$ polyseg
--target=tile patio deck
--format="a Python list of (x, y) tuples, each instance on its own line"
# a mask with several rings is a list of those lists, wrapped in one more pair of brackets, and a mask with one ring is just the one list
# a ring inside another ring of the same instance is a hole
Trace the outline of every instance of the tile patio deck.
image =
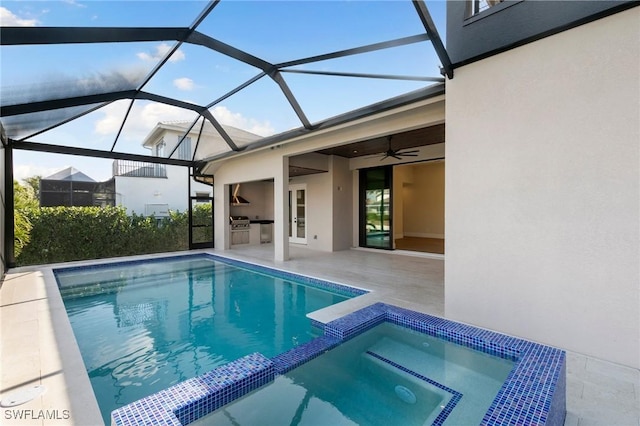
[[(69, 410), (69, 418), (16, 420), (13, 411), (10, 424), (23, 425), (78, 425), (101, 424), (100, 417), (81, 358), (51, 272), (52, 264), (45, 267), (20, 268), (9, 271), (0, 288), (0, 357), (2, 364), (0, 379), (0, 395), (3, 396), (24, 386), (43, 384), (49, 389), (41, 397), (13, 409), (25, 411), (32, 410), (32, 417), (40, 414), (64, 416), (64, 410)], [(442, 258), (425, 255), (402, 255), (397, 252), (354, 250), (329, 253), (312, 251), (302, 247), (292, 246), (290, 251), (291, 259), (285, 262), (273, 262), (272, 245), (240, 247), (216, 254), (368, 289), (371, 293), (312, 314), (313, 318), (321, 320), (337, 317), (374, 302), (380, 301), (439, 316), (444, 316), (444, 262)], [(610, 425), (640, 425), (640, 371), (577, 354), (568, 351), (567, 389), (567, 426)], [(7, 420), (7, 408), (1, 408), (3, 420)]]

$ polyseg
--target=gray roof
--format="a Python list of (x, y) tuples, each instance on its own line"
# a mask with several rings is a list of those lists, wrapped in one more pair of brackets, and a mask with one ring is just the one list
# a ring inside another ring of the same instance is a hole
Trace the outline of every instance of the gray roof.
[[(225, 131), (238, 145), (243, 146), (251, 142), (256, 141), (262, 138), (262, 136), (250, 132), (230, 125), (222, 125), (222, 127)], [(186, 120), (180, 120), (178, 121), (164, 121), (158, 124), (160, 125), (171, 126), (180, 128), (186, 131), (190, 127), (192, 123)], [(214, 135), (219, 137), (219, 133), (210, 122), (205, 121), (203, 133)], [(190, 132), (198, 134), (199, 126), (195, 126)]]
[(42, 179), (45, 180), (71, 181), (80, 182), (97, 182), (82, 172), (78, 170), (73, 167), (68, 167), (49, 176)]

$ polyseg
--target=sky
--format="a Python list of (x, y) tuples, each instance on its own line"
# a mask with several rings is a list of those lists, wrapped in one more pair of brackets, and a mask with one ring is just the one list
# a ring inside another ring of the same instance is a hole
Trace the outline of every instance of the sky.
[[(198, 31), (272, 63), (283, 62), (425, 32), (409, 0), (347, 1), (257, 1), (223, 0), (198, 27)], [(0, 52), (0, 76), (2, 105), (36, 101), (63, 95), (70, 96), (136, 88), (175, 42), (122, 43), (31, 46), (2, 46)], [(189, 27), (206, 5), (204, 1), (4, 1), (0, 5), (0, 25), (5, 26), (67, 26), (71, 27), (146, 26)], [(258, 74), (258, 69), (201, 46), (184, 43), (145, 87), (145, 91), (205, 106)], [(428, 85), (424, 82), (356, 78), (287, 73), (283, 76), (311, 123)], [(275, 83), (267, 76), (215, 106), (210, 110), (219, 122), (265, 136), (273, 135), (302, 125)], [(298, 66), (302, 70), (329, 71), (439, 77), (438, 60), (428, 41), (398, 48)], [(130, 101), (121, 99), (53, 130), (27, 138), (31, 141), (97, 149), (111, 149)], [(99, 182), (111, 178), (111, 160), (14, 150), (14, 178), (19, 180), (36, 175), (47, 176), (72, 165)], [(158, 121), (196, 119), (195, 113), (163, 104), (137, 100), (117, 141), (114, 151), (150, 154), (141, 144)], [(445, 37), (445, 4), (444, 0), (426, 2), (443, 41)], [(42, 127), (31, 127), (21, 130), (19, 137), (29, 136)]]

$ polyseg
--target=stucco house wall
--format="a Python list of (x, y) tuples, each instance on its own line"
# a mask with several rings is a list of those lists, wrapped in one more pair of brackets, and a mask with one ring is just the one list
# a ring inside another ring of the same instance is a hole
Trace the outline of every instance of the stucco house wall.
[[(186, 167), (166, 165), (167, 178), (152, 178), (119, 176), (115, 176), (116, 200), (116, 205), (122, 206), (127, 209), (127, 214), (147, 215), (151, 213), (146, 205), (158, 205), (158, 208), (164, 210), (163, 206), (167, 206), (169, 210), (183, 212), (187, 211), (189, 201), (187, 191), (189, 169)], [(192, 196), (197, 191), (212, 194), (212, 187), (200, 183), (192, 182)], [(164, 212), (156, 211), (155, 216), (163, 216)]]
[(640, 8), (636, 7), (456, 69), (455, 78), (447, 82), (446, 126), (446, 214), (445, 311), (447, 317), (564, 348), (636, 368), (640, 367), (640, 48)]
[[(194, 196), (198, 193), (208, 193), (209, 197), (213, 195), (212, 187), (195, 181), (191, 181), (191, 194), (186, 193), (189, 183), (189, 168), (180, 166), (162, 165), (166, 170), (166, 177), (115, 176), (116, 184), (116, 204), (126, 208), (128, 214), (149, 215), (154, 211), (156, 216), (166, 216), (167, 210), (183, 212), (187, 211), (189, 207), (189, 195)], [(157, 156), (156, 145), (162, 141), (165, 145), (161, 154), (166, 157), (172, 152), (185, 131), (173, 123), (159, 123), (142, 142), (144, 147), (150, 149), (150, 155)], [(189, 159), (195, 148), (195, 141), (191, 141)], [(170, 158), (178, 158), (176, 153)], [(208, 133), (204, 137), (211, 137)]]
[(332, 156), (330, 162), (330, 171), (332, 174), (332, 192), (333, 200), (332, 204), (334, 207), (332, 211), (333, 221), (333, 242), (332, 251), (344, 250), (352, 247), (353, 243), (352, 235), (353, 233), (353, 227), (357, 225), (357, 222), (353, 220), (354, 215), (353, 206), (353, 202), (354, 194), (352, 190), (352, 174), (349, 167), (349, 160), (338, 156)]

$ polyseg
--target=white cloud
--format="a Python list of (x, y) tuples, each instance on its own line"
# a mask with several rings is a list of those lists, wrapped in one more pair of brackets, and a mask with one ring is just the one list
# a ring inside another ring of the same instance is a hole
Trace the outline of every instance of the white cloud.
[(10, 11), (4, 7), (0, 7), (0, 26), (12, 26), (29, 27), (36, 26), (39, 22), (35, 19), (24, 19), (20, 18)]
[(40, 165), (28, 164), (15, 164), (14, 167), (14, 179), (21, 183), (24, 179), (35, 176), (47, 177), (65, 168), (57, 167), (48, 167)]
[[(123, 137), (141, 144), (144, 139), (155, 126), (159, 122), (163, 121), (184, 120), (192, 120), (196, 118), (196, 113), (192, 111), (164, 104), (154, 103), (146, 103), (144, 104), (136, 102), (130, 112), (127, 121), (123, 130)], [(96, 121), (94, 125), (94, 132), (100, 135), (116, 135), (120, 127), (125, 113), (130, 102), (129, 100), (115, 102), (99, 110), (104, 114), (102, 118)]]
[(216, 106), (212, 111), (213, 116), (222, 124), (233, 126), (261, 136), (268, 136), (274, 134), (275, 130), (269, 121), (260, 121), (252, 118), (248, 118), (239, 113), (235, 113), (223, 106)]
[(141, 108), (139, 115), (139, 119), (144, 125), (152, 128), (159, 122), (163, 121), (195, 119), (196, 115), (194, 111), (187, 110), (169, 105), (157, 103), (150, 103)]
[[(122, 134), (122, 138), (137, 146), (141, 144), (144, 139), (159, 122), (166, 121), (186, 120), (191, 121), (196, 118), (196, 114), (192, 111), (168, 105), (157, 103), (148, 103), (144, 104), (136, 103), (131, 110)], [(268, 122), (245, 117), (239, 113), (235, 113), (222, 106), (217, 106), (212, 110), (212, 114), (222, 124), (233, 126), (262, 136), (268, 136), (275, 133), (273, 126)], [(129, 103), (128, 99), (111, 104), (101, 109), (103, 116), (94, 123), (94, 132), (103, 136), (107, 135), (116, 136)], [(121, 146), (120, 140), (117, 146)]]
[(100, 111), (104, 113), (103, 118), (95, 122), (94, 128), (94, 132), (100, 135), (115, 135), (121, 124), (127, 107), (122, 101), (118, 101), (102, 108)]
[[(155, 51), (151, 53), (147, 52), (141, 52), (137, 53), (137, 57), (145, 61), (158, 61), (161, 59), (171, 50), (172, 46), (166, 43), (161, 43), (160, 45), (156, 46)], [(186, 58), (185, 54), (180, 50), (178, 50), (170, 57), (169, 62), (176, 62), (184, 60)]]
[(79, 3), (75, 0), (64, 0), (64, 2), (72, 6), (74, 6), (80, 8), (86, 8), (87, 6), (87, 5)]
[(194, 82), (193, 80), (189, 78), (183, 77), (184, 78), (179, 78), (174, 80), (173, 83), (178, 89), (186, 91), (189, 91), (194, 89)]

